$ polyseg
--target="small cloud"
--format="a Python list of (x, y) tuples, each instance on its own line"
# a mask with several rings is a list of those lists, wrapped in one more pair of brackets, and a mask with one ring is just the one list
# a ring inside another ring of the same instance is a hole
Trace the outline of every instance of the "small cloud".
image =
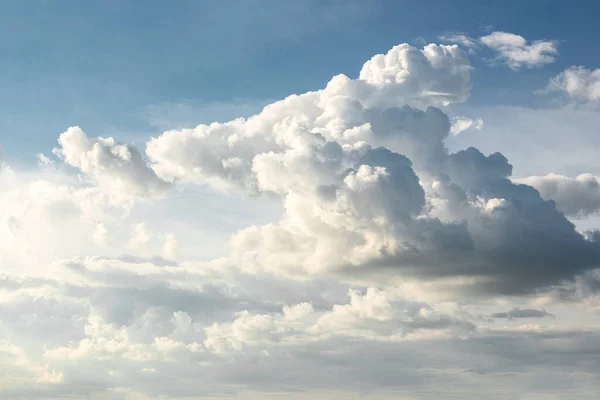
[(514, 71), (518, 71), (521, 67), (532, 68), (539, 68), (546, 64), (551, 63), (555, 61), (555, 56), (558, 52), (555, 41), (543, 40), (537, 40), (529, 43), (523, 36), (507, 32), (495, 31), (487, 35), (477, 38), (473, 38), (462, 32), (451, 32), (438, 37), (442, 42), (457, 44), (467, 49), (471, 55), (482, 48), (487, 48), (499, 54), (491, 62), (501, 62), (505, 64)]
[(37, 154), (38, 164), (40, 166), (49, 166), (54, 164), (54, 161), (42, 153), (38, 153), (40, 154)]
[(596, 105), (600, 104), (600, 68), (593, 70), (580, 66), (571, 66), (550, 80), (549, 84), (544, 92), (554, 92), (562, 94), (575, 103)]
[(450, 132), (453, 136), (455, 136), (467, 130), (471, 129), (480, 130), (484, 127), (484, 123), (482, 119), (478, 118), (476, 119), (472, 119), (467, 117), (461, 116), (457, 116), (452, 118), (452, 123), (451, 127)]
[(470, 37), (464, 33), (458, 32), (453, 32), (437, 37), (442, 41), (448, 43), (457, 44), (462, 46), (468, 49), (469, 53), (474, 53), (475, 51), (480, 45), (476, 39)]
[(493, 318), (520, 319), (518, 318), (539, 318), (550, 317), (554, 318), (555, 316), (549, 313), (544, 310), (530, 309), (526, 309), (514, 308), (506, 312), (502, 312), (494, 313), (490, 316)]
[(478, 40), (490, 49), (498, 53), (496, 60), (504, 62), (511, 70), (518, 71), (521, 67), (532, 68), (539, 68), (546, 64), (555, 62), (555, 56), (558, 52), (555, 41), (539, 40), (530, 43), (522, 36), (516, 34), (505, 32), (497, 31), (482, 37)]
[(414, 43), (420, 46), (424, 46), (428, 43), (427, 42), (422, 36), (419, 36), (414, 39)]

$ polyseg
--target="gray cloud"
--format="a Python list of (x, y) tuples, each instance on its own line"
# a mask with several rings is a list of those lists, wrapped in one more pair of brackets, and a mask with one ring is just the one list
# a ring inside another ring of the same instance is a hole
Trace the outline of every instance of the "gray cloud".
[(554, 317), (554, 315), (548, 313), (544, 310), (530, 309), (526, 309), (514, 308), (506, 312), (500, 312), (494, 313), (490, 316), (493, 318), (519, 319), (520, 318), (535, 318)]
[(545, 176), (532, 176), (513, 180), (520, 183), (529, 185), (536, 188), (544, 199), (555, 201), (558, 208), (568, 216), (578, 218), (584, 218), (597, 213), (600, 208), (600, 178), (591, 174), (582, 174), (573, 179), (565, 176), (554, 174), (549, 174)]

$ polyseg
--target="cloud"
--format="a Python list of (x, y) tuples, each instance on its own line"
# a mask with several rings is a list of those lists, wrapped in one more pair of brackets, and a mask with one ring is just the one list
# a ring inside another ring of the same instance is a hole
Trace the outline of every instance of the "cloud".
[[(148, 142), (146, 152), (153, 163), (154, 170), (165, 179), (207, 183), (220, 189), (242, 187), (251, 191), (257, 189), (257, 178), (253, 172), (253, 157), (258, 154), (275, 153), (301, 146), (310, 146), (310, 141), (318, 140), (313, 133), (320, 133), (324, 137), (340, 139), (340, 144), (347, 142), (353, 143), (371, 132), (367, 123), (357, 124), (355, 120), (365, 120), (364, 113), (370, 112), (369, 108), (408, 104), (423, 106), (429, 104), (442, 105), (467, 100), (470, 88), (470, 68), (467, 57), (458, 47), (429, 45), (420, 50), (405, 44), (394, 47), (386, 54), (377, 55), (365, 63), (360, 73), (360, 79), (353, 80), (343, 75), (335, 76), (323, 90), (293, 96), (266, 106), (261, 113), (245, 119), (236, 119), (229, 122), (198, 126), (194, 129), (168, 131)], [(406, 124), (417, 124), (421, 121), (416, 117), (412, 120), (407, 119)]]
[(519, 319), (522, 318), (535, 318), (554, 317), (553, 315), (548, 313), (544, 310), (530, 309), (526, 309), (514, 308), (506, 312), (500, 312), (494, 313), (490, 316), (493, 318)]
[(122, 144), (117, 144), (113, 138), (90, 138), (80, 127), (72, 127), (60, 135), (58, 140), (60, 147), (55, 151), (69, 165), (77, 168), (94, 179), (115, 198), (131, 198), (156, 196), (168, 189), (169, 185), (156, 176), (153, 170), (147, 166), (141, 155), (135, 147)]
[(438, 37), (441, 41), (448, 43), (453, 43), (458, 44), (462, 46), (467, 49), (468, 49), (469, 53), (474, 54), (476, 49), (480, 47), (480, 43), (474, 38), (468, 36), (467, 34), (458, 32), (450, 33), (442, 35)]
[(214, 324), (206, 329), (207, 338), (204, 343), (208, 350), (218, 353), (243, 350), (247, 346), (264, 345), (270, 343), (300, 343), (326, 339), (332, 337), (345, 337), (368, 338), (378, 340), (415, 340), (466, 335), (475, 330), (475, 324), (462, 317), (438, 312), (428, 304), (405, 300), (392, 293), (378, 290), (374, 288), (368, 288), (364, 294), (356, 290), (349, 290), (350, 303), (335, 305), (329, 311), (318, 311), (309, 303), (303, 303), (292, 306), (284, 306), (283, 312), (275, 315), (254, 314), (244, 311), (236, 314), (234, 322), (225, 324)]
[(581, 174), (574, 178), (570, 178), (562, 175), (554, 174), (549, 174), (544, 176), (532, 176), (513, 180), (516, 182), (529, 185), (537, 189), (544, 199), (555, 201), (559, 209), (567, 215), (576, 218), (583, 218), (595, 214), (600, 208), (600, 178), (591, 174)]
[(600, 99), (600, 69), (593, 70), (580, 66), (572, 66), (551, 79), (546, 89), (549, 92), (557, 92), (563, 94), (570, 100), (576, 103), (587, 104), (597, 104)]
[(481, 130), (484, 126), (484, 123), (482, 119), (473, 119), (466, 117), (460, 116), (452, 118), (452, 125), (449, 132), (453, 135), (457, 135), (469, 129)]
[(247, 118), (166, 133), (148, 142), (147, 153), (156, 172), (165, 179), (208, 184), (220, 189), (245, 190), (252, 194), (277, 194), (285, 204), (285, 215), (278, 223), (241, 229), (232, 239), (232, 262), (253, 273), (270, 272), (298, 278), (308, 275), (333, 275), (362, 282), (380, 278), (436, 281), (462, 292), (518, 294), (558, 284), (598, 265), (600, 257), (596, 240), (582, 237), (552, 203), (544, 200), (534, 188), (510, 182), (512, 167), (500, 152), (486, 156), (474, 147), (451, 154), (443, 143), (451, 131), (450, 119), (437, 107), (466, 99), (470, 88), (468, 59), (458, 47), (428, 45), (421, 50), (402, 44), (366, 62), (356, 80), (336, 75), (323, 90), (292, 96), (267, 106), (261, 113)]
[[(484, 153), (502, 152), (514, 167), (513, 174), (518, 177), (531, 176), (543, 176), (551, 172), (562, 175), (574, 177), (584, 172), (591, 172), (600, 169), (600, 161), (595, 155), (600, 149), (600, 138), (596, 133), (596, 128), (600, 123), (600, 113), (590, 109), (578, 107), (541, 108), (506, 106), (480, 107), (476, 106), (469, 112), (482, 118), (485, 122), (485, 135), (473, 130), (465, 131), (459, 135), (448, 138), (445, 143), (451, 151), (458, 151), (470, 146), (474, 146)], [(517, 141), (520, 146), (513, 146)], [(575, 158), (571, 154), (578, 154)]]
[(475, 54), (481, 51), (482, 48), (487, 48), (498, 54), (492, 61), (499, 61), (505, 64), (512, 70), (517, 71), (524, 67), (531, 69), (534, 68), (541, 68), (543, 65), (555, 62), (555, 57), (558, 53), (556, 41), (542, 40), (537, 40), (530, 43), (523, 37), (519, 35), (511, 33), (499, 31), (494, 31), (488, 35), (477, 38), (471, 37), (464, 33), (457, 32), (439, 36), (440, 40), (447, 43), (455, 43), (463, 47), (471, 54)]
[(131, 236), (127, 244), (129, 247), (135, 248), (148, 243), (152, 237), (152, 232), (148, 230), (144, 223), (140, 222), (133, 225), (132, 228)]
[(8, 362), (12, 366), (11, 370), (3, 371), (3, 375), (0, 381), (3, 385), (3, 389), (18, 385), (25, 381), (26, 383), (29, 377), (33, 377), (36, 384), (59, 384), (63, 382), (64, 378), (64, 374), (53, 370), (49, 370), (47, 366), (41, 365), (30, 359), (26, 351), (22, 348), (4, 339), (0, 341), (0, 359)]
[(403, 95), (407, 104), (447, 105), (446, 104), (465, 101), (471, 88), (470, 79), (470, 66), (467, 58), (463, 51), (456, 46), (449, 46), (430, 44), (419, 50), (406, 44), (393, 47), (386, 55), (378, 54), (364, 64), (360, 72), (358, 82), (364, 81), (376, 90), (386, 87), (386, 96), (382, 96), (380, 100), (385, 101), (386, 97), (392, 94)]
[[(63, 347), (47, 350), (44, 355), (45, 360), (67, 360), (120, 358), (135, 361), (149, 361), (161, 358), (171, 360), (177, 357), (179, 352), (200, 352), (199, 344), (192, 342), (187, 344), (167, 337), (154, 337), (150, 343), (136, 343), (131, 341), (129, 329), (125, 327), (118, 328), (111, 324), (107, 324), (100, 316), (90, 315), (84, 329), (86, 337), (75, 346)], [(176, 326), (173, 332), (177, 330)]]
[[(338, 74), (321, 90), (287, 97), (246, 118), (169, 131), (148, 141), (144, 152), (109, 138), (92, 138), (76, 127), (60, 135), (58, 154), (67, 165), (80, 170), (83, 180), (58, 162), (26, 172), (3, 166), (0, 179), (0, 380), (3, 398), (66, 398), (181, 399), (203, 393), (207, 398), (237, 395), (246, 399), (287, 395), (291, 398), (351, 398), (357, 393), (374, 398), (479, 398), (484, 390), (489, 398), (510, 398), (524, 394), (596, 398), (598, 367), (597, 293), (600, 256), (597, 231), (581, 236), (563, 213), (567, 203), (574, 210), (593, 209), (592, 183), (559, 183), (560, 192), (587, 192), (591, 201), (573, 204), (545, 194), (546, 176), (527, 183), (511, 179), (513, 167), (502, 153), (469, 147), (450, 150), (446, 142), (463, 140), (480, 122), (465, 117), (449, 118), (443, 108), (469, 98), (471, 68), (465, 53), (456, 46), (429, 45), (419, 49), (403, 44), (366, 62), (355, 80)], [(247, 207), (254, 200), (258, 208), (269, 208), (269, 218), (243, 218), (241, 227), (213, 215)], [(223, 231), (225, 224), (232, 233), (229, 252), (212, 257), (214, 232)], [(520, 325), (521, 318), (538, 318), (556, 315), (552, 325)], [(245, 195), (250, 198), (220, 208), (209, 205)], [(207, 234), (201, 237), (191, 227), (204, 224)]]
[(546, 64), (555, 62), (555, 56), (558, 52), (555, 41), (537, 40), (530, 43), (520, 35), (504, 32), (496, 31), (479, 39), (485, 46), (498, 53), (498, 60), (502, 61), (511, 69), (517, 71), (522, 67), (531, 68), (539, 68)]

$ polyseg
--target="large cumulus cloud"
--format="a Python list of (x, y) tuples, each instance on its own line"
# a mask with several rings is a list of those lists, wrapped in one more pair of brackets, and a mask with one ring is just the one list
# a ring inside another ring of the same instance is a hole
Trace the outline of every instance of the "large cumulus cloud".
[(323, 90), (292, 96), (269, 105), (262, 112), (247, 119), (204, 125), (189, 130), (169, 131), (148, 142), (147, 153), (154, 169), (164, 180), (178, 180), (212, 185), (221, 189), (241, 188), (253, 194), (274, 193), (282, 197), (286, 213), (277, 224), (249, 227), (239, 232), (232, 240), (234, 260), (249, 271), (268, 271), (295, 276), (330, 273), (364, 280), (381, 273), (391, 278), (436, 280), (456, 277), (457, 285), (474, 292), (520, 293), (558, 284), (598, 265), (600, 258), (597, 243), (580, 235), (552, 202), (547, 201), (533, 188), (510, 181), (512, 167), (501, 153), (485, 155), (473, 147), (450, 155), (444, 143), (452, 125), (440, 107), (467, 99), (470, 87), (468, 58), (458, 47), (429, 45), (421, 50), (402, 44), (366, 62), (357, 79), (336, 75)]
[[(74, 127), (61, 134), (57, 153), (63, 165), (42, 157), (42, 168), (32, 175), (4, 168), (0, 174), (0, 388), (2, 398), (88, 398), (147, 399), (239, 395), (249, 399), (288, 395), (292, 398), (351, 398), (356, 391), (374, 398), (431, 397), (479, 398), (484, 389), (490, 398), (511, 398), (526, 392), (542, 396), (554, 391), (595, 399), (598, 327), (573, 325), (573, 318), (598, 311), (598, 232), (582, 236), (564, 216), (590, 212), (595, 208), (595, 180), (539, 177), (511, 181), (512, 165), (501, 153), (484, 154), (474, 147), (451, 153), (444, 143), (453, 127), (443, 107), (467, 100), (471, 84), (469, 60), (458, 47), (430, 45), (420, 50), (403, 44), (366, 62), (356, 79), (337, 75), (321, 90), (293, 96), (271, 104), (250, 118), (166, 132), (148, 142), (144, 152), (110, 138), (95, 138)], [(231, 251), (212, 259), (212, 244), (189, 228), (211, 211), (205, 194), (214, 189), (229, 192), (217, 198), (225, 202), (233, 191), (243, 193), (262, 207), (277, 208), (259, 197), (279, 199), (284, 212), (269, 223), (244, 224), (231, 238)], [(208, 186), (207, 191), (184, 192), (195, 184)], [(572, 191), (589, 194), (584, 200), (566, 194)], [(175, 182), (183, 191), (169, 197)], [(71, 167), (77, 168), (84, 178), (73, 176)], [(540, 386), (537, 381), (552, 382), (552, 387)]]

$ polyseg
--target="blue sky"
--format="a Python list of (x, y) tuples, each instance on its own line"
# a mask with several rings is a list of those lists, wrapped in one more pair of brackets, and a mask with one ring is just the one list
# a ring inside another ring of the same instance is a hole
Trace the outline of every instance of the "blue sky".
[[(336, 73), (356, 76), (364, 60), (399, 43), (436, 42), (439, 35), (460, 31), (476, 37), (495, 30), (517, 33), (527, 38), (557, 40), (560, 54), (556, 62), (541, 70), (523, 70), (519, 75), (505, 68), (487, 68), (480, 59), (474, 58), (472, 103), (480, 105), (499, 104), (545, 105), (531, 92), (544, 86), (550, 77), (573, 63), (593, 66), (599, 64), (600, 55), (589, 47), (599, 36), (594, 24), (599, 5), (592, 1), (513, 1), (500, 6), (492, 2), (470, 1), (330, 1), (182, 1), (172, 2), (68, 1), (3, 1), (0, 19), (0, 110), (0, 139), (8, 160), (26, 162), (27, 154), (47, 151), (54, 146), (56, 135), (75, 123), (99, 135), (125, 135), (129, 138), (159, 133), (148, 122), (147, 107), (160, 114), (157, 105), (185, 105), (196, 108), (208, 103), (243, 104), (260, 106), (269, 100), (320, 88)], [(201, 117), (190, 118), (190, 123), (204, 122)], [(225, 112), (223, 118), (232, 117)]]
[(592, 1), (348, 0), (0, 1), (0, 292), (0, 399), (184, 400), (201, 399), (380, 400), (453, 399), (528, 400), (597, 399), (600, 387), (600, 57), (597, 51), (599, 3)]

